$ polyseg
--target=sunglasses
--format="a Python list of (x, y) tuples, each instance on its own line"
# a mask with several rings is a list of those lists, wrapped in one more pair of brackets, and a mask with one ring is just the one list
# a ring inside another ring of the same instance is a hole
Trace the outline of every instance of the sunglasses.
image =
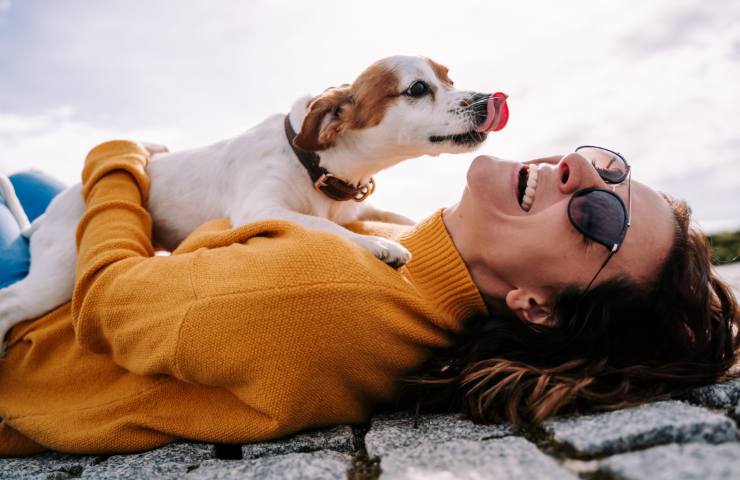
[[(631, 168), (624, 158), (618, 153), (605, 148), (587, 145), (578, 147), (574, 150), (588, 160), (604, 182), (612, 186), (612, 190), (601, 188), (588, 188), (577, 191), (572, 196), (568, 205), (568, 212), (569, 220), (576, 229), (587, 238), (605, 246), (609, 250), (609, 254), (586, 288), (584, 293), (589, 291), (590, 287), (615, 253), (620, 249), (630, 225), (631, 213)], [(614, 192), (616, 185), (623, 183), (626, 178), (628, 182), (628, 202), (626, 207), (621, 197)]]

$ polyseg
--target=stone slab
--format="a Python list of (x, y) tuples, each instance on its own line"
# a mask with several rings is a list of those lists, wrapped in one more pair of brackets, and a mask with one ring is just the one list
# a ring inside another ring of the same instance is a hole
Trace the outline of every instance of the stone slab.
[(460, 415), (448, 414), (425, 415), (420, 416), (418, 428), (414, 428), (414, 415), (407, 413), (393, 413), (395, 414), (380, 415), (373, 418), (370, 429), (365, 436), (365, 443), (367, 451), (369, 457), (381, 456), (400, 448), (411, 448), (424, 443), (439, 443), (457, 439), (478, 440), (498, 438), (513, 434), (515, 430), (511, 425), (507, 424), (484, 425), (476, 424), (469, 420), (463, 419)]
[(44, 453), (37, 456), (17, 458), (0, 458), (0, 479), (15, 479), (42, 480), (62, 479), (79, 477), (84, 470), (95, 463), (101, 461), (104, 457), (71, 455), (56, 453)]
[(515, 480), (576, 480), (578, 477), (562, 468), (551, 458), (539, 451), (535, 445), (520, 437), (511, 436), (487, 441), (455, 440), (439, 443), (427, 443), (411, 448), (397, 449), (382, 457), (380, 462), (381, 480), (421, 479), (452, 480), (481, 479), (485, 478)]
[(81, 478), (85, 479), (138, 480), (143, 478), (170, 479), (181, 478), (191, 469), (196, 467), (202, 462), (211, 458), (210, 445), (199, 443), (177, 442), (146, 452), (124, 455), (115, 455), (100, 463), (84, 469), (81, 474)]
[(199, 467), (182, 478), (187, 480), (238, 479), (280, 480), (287, 479), (322, 480), (346, 479), (352, 460), (350, 455), (333, 451), (320, 451), (309, 453), (291, 453), (284, 455), (265, 457), (249, 460), (209, 460), (201, 463)]
[(737, 406), (740, 402), (740, 378), (725, 383), (706, 386), (695, 389), (689, 392), (686, 397), (689, 401), (713, 408), (727, 408)]
[(652, 448), (637, 452), (616, 455), (600, 462), (599, 471), (605, 474), (626, 480), (727, 480), (740, 478), (740, 444), (734, 442), (717, 445), (698, 444), (668, 445)]
[(612, 412), (564, 418), (558, 418), (545, 422), (544, 427), (557, 443), (573, 451), (573, 455), (592, 456), (616, 453), (668, 443), (704, 442), (711, 443), (719, 443), (738, 439), (736, 424), (730, 419), (702, 408), (677, 401), (663, 401)]
[(252, 459), (267, 456), (282, 455), (290, 453), (303, 453), (324, 450), (329, 450), (346, 453), (351, 453), (354, 449), (353, 433), (350, 426), (345, 425), (326, 429), (304, 432), (287, 438), (274, 441), (242, 445), (243, 460)]

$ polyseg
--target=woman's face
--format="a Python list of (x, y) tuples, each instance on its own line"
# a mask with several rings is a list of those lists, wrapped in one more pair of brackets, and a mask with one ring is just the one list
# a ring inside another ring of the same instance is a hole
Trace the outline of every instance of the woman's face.
[[(481, 292), (490, 300), (505, 300), (507, 306), (523, 319), (538, 323), (548, 323), (547, 310), (551, 297), (565, 286), (576, 285), (585, 289), (609, 253), (607, 248), (596, 242), (585, 243), (584, 237), (570, 222), (567, 211), (569, 199), (576, 191), (591, 187), (611, 189), (601, 178), (588, 160), (578, 153), (526, 161), (539, 165), (536, 188), (531, 208), (527, 212), (520, 206), (517, 193), (518, 174), (523, 164), (485, 156), (476, 157), (468, 172), (466, 189), (460, 202), (444, 212), (444, 220), (451, 235)], [(631, 224), (621, 247), (595, 281), (594, 285), (616, 276), (624, 276), (639, 282), (648, 282), (655, 276), (673, 241), (674, 219), (671, 207), (661, 195), (645, 185), (631, 180)], [(628, 188), (626, 180), (613, 189), (627, 205)]]

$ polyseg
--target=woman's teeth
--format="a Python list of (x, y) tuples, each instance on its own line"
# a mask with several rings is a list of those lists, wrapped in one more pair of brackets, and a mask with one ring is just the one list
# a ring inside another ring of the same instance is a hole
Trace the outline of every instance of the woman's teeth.
[(522, 209), (528, 212), (532, 205), (534, 200), (538, 176), (538, 164), (529, 164), (528, 167), (528, 177), (525, 192), (520, 205)]

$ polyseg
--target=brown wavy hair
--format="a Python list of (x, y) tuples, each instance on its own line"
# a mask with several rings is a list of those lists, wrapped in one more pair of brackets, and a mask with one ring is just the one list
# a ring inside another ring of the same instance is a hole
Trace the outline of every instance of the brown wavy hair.
[(600, 283), (585, 293), (575, 286), (560, 292), (552, 303), (555, 326), (540, 326), (521, 321), (505, 308), (491, 308), (497, 314), (468, 318), (460, 335), (455, 336), (451, 347), (432, 352), (424, 365), (408, 378), (401, 405), (408, 406), (409, 401), (428, 411), (461, 410), (474, 421), (486, 423), (507, 420), (515, 424), (538, 424), (554, 414), (616, 409), (658, 399), (679, 395), (694, 387), (727, 379), (738, 356), (738, 306), (731, 289), (718, 278), (712, 268), (705, 236), (690, 224), (690, 211), (685, 203), (666, 196), (673, 209), (676, 221), (674, 243), (654, 281), (647, 285), (639, 285), (624, 277)]

